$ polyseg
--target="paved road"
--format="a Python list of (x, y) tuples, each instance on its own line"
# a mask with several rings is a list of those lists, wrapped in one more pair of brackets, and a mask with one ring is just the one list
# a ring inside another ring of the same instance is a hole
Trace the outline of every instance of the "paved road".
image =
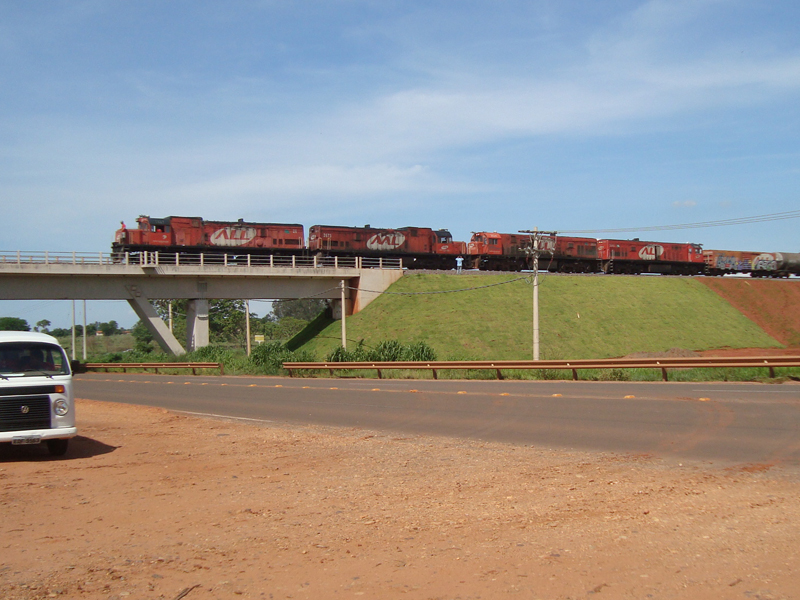
[(549, 381), (473, 381), (306, 379), (239, 377), (206, 377), (91, 373), (76, 377), (76, 397), (162, 407), (173, 410), (254, 420), (329, 425), (413, 434), (431, 434), (560, 448), (635, 453), (727, 463), (774, 463), (800, 467), (800, 384), (776, 385), (711, 383), (628, 383)]

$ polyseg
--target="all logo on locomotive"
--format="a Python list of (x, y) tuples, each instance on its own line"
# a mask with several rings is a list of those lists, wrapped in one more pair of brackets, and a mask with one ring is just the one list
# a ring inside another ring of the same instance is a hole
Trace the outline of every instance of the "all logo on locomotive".
[[(401, 258), (405, 267), (411, 269), (453, 269), (458, 256), (464, 258), (464, 268), (505, 271), (523, 271), (531, 268), (531, 237), (521, 233), (475, 232), (469, 242), (454, 241), (448, 230), (417, 227), (385, 228), (314, 225), (309, 228), (307, 241), (302, 224), (207, 221), (198, 217), (178, 217), (152, 218), (144, 215), (137, 218), (137, 228), (129, 229), (123, 224), (116, 234), (111, 250), (118, 255), (157, 251), (178, 254), (214, 253), (241, 256), (251, 255), (306, 256), (351, 256)], [(786, 277), (800, 274), (800, 253), (724, 250), (705, 250), (697, 243), (679, 243), (559, 236), (544, 236), (539, 243), (539, 268), (551, 272), (698, 275), (723, 275), (733, 273), (747, 273), (755, 277)]]

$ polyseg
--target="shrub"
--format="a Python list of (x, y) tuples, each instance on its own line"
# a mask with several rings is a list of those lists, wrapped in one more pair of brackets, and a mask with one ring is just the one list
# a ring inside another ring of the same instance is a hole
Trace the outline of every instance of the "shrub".
[(331, 362), (388, 362), (411, 361), (433, 361), (437, 359), (434, 349), (424, 342), (420, 341), (405, 345), (396, 340), (387, 340), (379, 342), (375, 348), (369, 351), (365, 346), (362, 339), (353, 350), (347, 350), (340, 346), (335, 349), (327, 355), (326, 361)]
[(261, 369), (265, 372), (271, 374), (275, 374), (282, 371), (282, 364), (285, 362), (311, 362), (315, 361), (315, 357), (310, 352), (302, 350), (294, 351), (289, 350), (282, 342), (271, 342), (269, 343), (261, 344), (252, 350), (250, 357), (250, 362)]

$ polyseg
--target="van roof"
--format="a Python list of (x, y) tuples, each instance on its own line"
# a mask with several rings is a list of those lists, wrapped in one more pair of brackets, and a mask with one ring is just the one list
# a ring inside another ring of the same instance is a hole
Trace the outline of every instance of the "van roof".
[(47, 334), (36, 332), (12, 331), (0, 331), (0, 343), (17, 342), (39, 342), (60, 345), (56, 338)]

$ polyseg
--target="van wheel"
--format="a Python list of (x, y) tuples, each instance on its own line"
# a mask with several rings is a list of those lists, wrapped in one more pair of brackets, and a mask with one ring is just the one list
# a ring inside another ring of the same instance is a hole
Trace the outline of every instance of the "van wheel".
[(56, 456), (63, 456), (67, 451), (69, 443), (69, 439), (47, 439), (46, 442), (49, 451), (51, 455)]

